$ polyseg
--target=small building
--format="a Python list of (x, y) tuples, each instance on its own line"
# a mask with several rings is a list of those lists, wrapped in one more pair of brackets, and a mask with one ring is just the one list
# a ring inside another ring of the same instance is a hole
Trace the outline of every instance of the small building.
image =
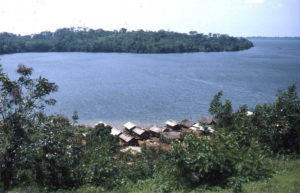
[(132, 129), (136, 127), (133, 123), (129, 122), (126, 122), (128, 123), (124, 124), (124, 126), (127, 130), (131, 131)]
[(160, 134), (165, 131), (165, 129), (157, 126), (155, 125), (156, 126), (152, 126), (149, 130), (152, 136), (156, 137), (160, 137)]
[(149, 132), (148, 132), (145, 130), (141, 128), (137, 127), (136, 126), (133, 130), (132, 128), (132, 133), (140, 139), (148, 139), (149, 137)]
[(173, 120), (169, 120), (165, 122), (165, 123), (167, 127), (168, 128), (175, 129), (179, 129), (179, 126), (177, 122)]
[(110, 134), (115, 136), (119, 136), (122, 132), (121, 130), (114, 128), (113, 129), (112, 127), (111, 132)]
[(196, 131), (204, 131), (205, 130), (203, 126), (202, 126), (198, 123), (195, 124), (191, 127), (190, 128), (191, 130)]
[(208, 129), (208, 132), (213, 133), (215, 131), (212, 127), (208, 127), (207, 131)]
[(201, 119), (199, 121), (200, 124), (205, 125), (215, 125), (217, 121), (216, 120), (215, 118), (211, 118), (201, 117)]
[(174, 140), (179, 140), (181, 137), (181, 132), (171, 131), (169, 132), (165, 132), (162, 134), (165, 139), (169, 142), (173, 141)]
[(132, 146), (137, 146), (138, 144), (137, 145), (137, 140), (133, 137), (130, 135), (122, 133), (123, 134), (119, 135), (120, 140), (121, 144), (122, 145), (127, 146), (131, 145)]
[(191, 120), (185, 119), (181, 121), (180, 124), (182, 127), (187, 128), (193, 127), (192, 126), (196, 123)]

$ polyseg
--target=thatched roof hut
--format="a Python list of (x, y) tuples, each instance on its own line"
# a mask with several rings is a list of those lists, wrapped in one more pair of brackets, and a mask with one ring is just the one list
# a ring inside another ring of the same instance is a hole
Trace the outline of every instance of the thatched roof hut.
[(136, 127), (133, 123), (129, 122), (128, 121), (125, 125), (124, 123), (124, 127), (128, 130), (130, 131), (131, 130)]
[(132, 132), (134, 135), (138, 136), (138, 138), (143, 139), (147, 139), (149, 137), (149, 133), (145, 130), (141, 128), (136, 127), (136, 128), (133, 129)]
[(113, 129), (112, 127), (111, 132), (110, 134), (115, 136), (119, 136), (122, 132), (121, 130), (114, 128)]
[(213, 128), (209, 127), (208, 126), (208, 130), (211, 134), (212, 133), (215, 131)]
[(130, 135), (122, 133), (123, 134), (119, 135), (120, 140), (121, 138), (121, 143), (124, 145), (137, 145), (137, 140), (133, 137)]
[(193, 127), (192, 126), (196, 123), (191, 120), (185, 119), (181, 121), (180, 124), (182, 127), (187, 128)]
[(195, 124), (191, 127), (190, 128), (191, 130), (196, 131), (204, 131), (205, 130), (203, 126), (202, 126), (198, 123)]
[(165, 122), (166, 126), (173, 128), (174, 127), (178, 126), (178, 123), (176, 121), (172, 120), (169, 120)]
[(178, 132), (173, 131), (169, 132), (165, 132), (162, 134), (164, 138), (170, 141), (175, 140), (177, 140), (181, 138), (181, 132)]
[(152, 132), (158, 133), (162, 133), (164, 130), (165, 129), (157, 126), (152, 126), (149, 130)]
[(215, 118), (213, 118), (201, 117), (199, 121), (200, 124), (209, 125), (213, 125), (217, 123), (215, 122), (217, 122)]
[(152, 136), (154, 136), (159, 137), (162, 132), (164, 132), (165, 129), (157, 126), (155, 126), (157, 125), (153, 126), (148, 130), (151, 132)]

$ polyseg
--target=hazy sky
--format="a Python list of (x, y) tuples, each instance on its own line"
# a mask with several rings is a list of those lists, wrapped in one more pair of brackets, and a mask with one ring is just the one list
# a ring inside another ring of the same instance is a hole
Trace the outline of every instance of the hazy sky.
[(96, 29), (101, 28), (107, 30), (119, 29), (124, 27), (130, 30), (142, 29), (147, 30), (158, 30), (162, 29), (181, 32), (187, 32), (194, 30), (203, 33), (223, 33), (236, 36), (252, 36), (256, 35), (267, 36), (300, 36), (300, 0), (0, 0), (0, 32), (4, 31), (22, 34), (38, 33), (47, 30), (53, 31), (58, 28), (67, 27), (75, 27), (82, 26)]

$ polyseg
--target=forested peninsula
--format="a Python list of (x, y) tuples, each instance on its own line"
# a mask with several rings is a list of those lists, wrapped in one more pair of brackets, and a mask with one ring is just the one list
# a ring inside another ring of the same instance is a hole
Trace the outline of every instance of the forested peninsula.
[(100, 29), (95, 30), (86, 28), (62, 28), (64, 29), (59, 29), (54, 32), (47, 31), (36, 34), (23, 36), (5, 32), (0, 34), (0, 54), (31, 52), (114, 52), (137, 53), (173, 53), (196, 52), (210, 52), (233, 51), (245, 50), (253, 47), (253, 43), (245, 38), (238, 38), (220, 34), (211, 34), (206, 35), (192, 30), (189, 34), (161, 30), (156, 32), (152, 31), (145, 31), (141, 30), (135, 31), (128, 31), (124, 27), (119, 30), (107, 31)]

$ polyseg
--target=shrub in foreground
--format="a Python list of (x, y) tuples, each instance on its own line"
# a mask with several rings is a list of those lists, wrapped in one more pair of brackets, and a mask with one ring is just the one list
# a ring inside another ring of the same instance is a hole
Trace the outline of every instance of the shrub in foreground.
[(185, 187), (196, 187), (200, 186), (204, 187), (213, 186), (230, 187), (240, 191), (241, 187), (241, 183), (260, 179), (271, 175), (271, 169), (266, 166), (264, 154), (258, 143), (254, 141), (247, 145), (243, 144), (243, 133), (242, 129), (236, 128), (234, 131), (225, 129), (220, 130), (215, 134), (209, 137), (199, 137), (192, 134), (186, 136), (183, 142), (174, 143), (172, 151), (170, 153), (170, 157), (162, 167), (159, 173), (159, 177), (161, 177), (161, 184), (165, 184), (168, 192), (179, 185)]

